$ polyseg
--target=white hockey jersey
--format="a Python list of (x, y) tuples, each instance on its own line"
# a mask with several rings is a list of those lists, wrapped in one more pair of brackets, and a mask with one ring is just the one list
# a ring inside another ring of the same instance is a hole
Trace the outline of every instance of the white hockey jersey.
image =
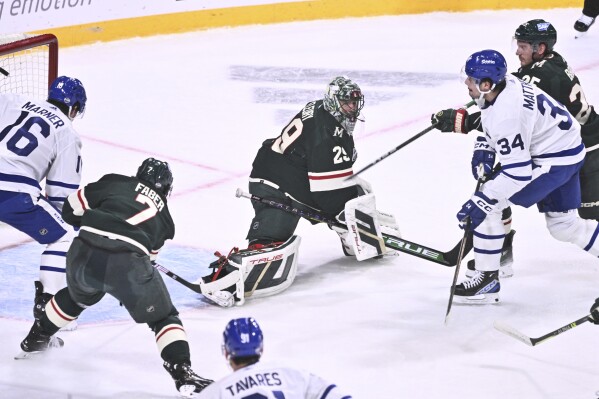
[(506, 87), (496, 98), (494, 102), (481, 108), (481, 119), (486, 141), (478, 141), (474, 149), (483, 147), (488, 144), (497, 154), (497, 160), (502, 166), (501, 173), (494, 179), (484, 184), (482, 192), (490, 198), (499, 200), (508, 199), (533, 180), (533, 177), (545, 172), (553, 165), (571, 165), (582, 161), (585, 156), (585, 149), (581, 139), (579, 122), (562, 105), (536, 86), (527, 83), (509, 74), (506, 78)]
[(46, 178), (45, 191), (47, 198), (60, 210), (66, 197), (78, 188), (81, 178), (81, 141), (68, 118), (55, 106), (45, 101), (37, 101), (13, 94), (2, 94), (0, 100), (0, 190), (28, 193), (35, 197), (39, 196), (42, 190), (41, 183)]
[(226, 377), (210, 385), (199, 394), (199, 398), (204, 399), (246, 398), (269, 399), (351, 399), (351, 396), (342, 394), (336, 385), (328, 383), (321, 378), (308, 372), (279, 366), (269, 366), (261, 363), (257, 363), (238, 370)]

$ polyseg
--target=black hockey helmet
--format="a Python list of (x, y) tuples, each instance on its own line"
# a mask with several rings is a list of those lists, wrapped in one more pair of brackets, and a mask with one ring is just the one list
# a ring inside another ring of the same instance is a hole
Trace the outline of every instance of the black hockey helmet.
[(520, 25), (516, 30), (513, 38), (518, 41), (522, 41), (530, 43), (533, 47), (533, 50), (536, 51), (540, 43), (545, 43), (548, 51), (552, 51), (557, 39), (557, 31), (551, 23), (541, 19), (534, 19)]
[(136, 176), (139, 179), (150, 184), (162, 194), (166, 197), (169, 195), (172, 189), (173, 177), (172, 173), (167, 162), (164, 162), (153, 158), (149, 158), (144, 161), (138, 169)]

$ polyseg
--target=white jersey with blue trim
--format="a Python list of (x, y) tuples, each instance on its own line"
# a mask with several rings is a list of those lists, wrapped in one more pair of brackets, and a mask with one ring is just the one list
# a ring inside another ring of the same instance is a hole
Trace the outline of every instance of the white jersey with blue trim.
[(0, 98), (0, 190), (28, 193), (36, 197), (40, 194), (42, 188), (40, 184), (46, 178), (45, 194), (57, 208), (61, 209), (66, 197), (78, 188), (81, 178), (81, 139), (73, 128), (70, 119), (55, 106), (45, 101), (37, 101), (15, 94), (2, 94)]
[[(541, 173), (546, 172), (553, 165), (573, 165), (583, 160), (585, 156), (585, 149), (581, 139), (580, 125), (565, 107), (536, 86), (527, 83), (509, 74), (506, 78), (506, 86), (499, 94), (493, 103), (486, 103), (481, 109), (481, 118), (486, 140), (491, 149), (497, 153), (497, 161), (502, 164), (501, 172), (496, 178), (484, 184), (482, 192), (490, 198), (501, 200), (509, 198), (519, 191)], [(479, 140), (474, 149), (485, 147), (486, 143)]]
[(321, 378), (305, 371), (273, 365), (265, 365), (260, 362), (240, 369), (228, 376), (211, 384), (199, 394), (199, 398), (206, 399), (256, 398), (265, 399), (351, 399), (351, 395), (343, 395), (336, 386), (325, 381)]

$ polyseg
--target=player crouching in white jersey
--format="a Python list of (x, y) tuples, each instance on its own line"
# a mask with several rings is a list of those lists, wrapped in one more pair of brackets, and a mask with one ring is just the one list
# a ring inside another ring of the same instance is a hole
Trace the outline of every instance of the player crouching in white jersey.
[[(78, 189), (81, 178), (81, 141), (70, 121), (84, 113), (87, 99), (84, 87), (78, 79), (62, 76), (55, 79), (50, 87), (47, 101), (27, 98), (17, 94), (5, 94), (0, 96), (0, 221), (18, 229), (46, 247), (41, 257), (39, 281), (35, 281), (35, 302), (33, 310), (35, 319), (40, 320), (46, 304), (57, 291), (66, 286), (65, 271), (65, 256), (74, 235), (72, 228), (62, 220), (60, 213), (67, 196)], [(40, 184), (45, 178), (45, 196)]]
[(263, 334), (256, 320), (250, 317), (234, 319), (227, 324), (223, 334), (223, 354), (234, 372), (230, 375), (210, 385), (200, 393), (199, 398), (208, 399), (241, 398), (269, 398), (302, 399), (351, 399), (350, 395), (343, 394), (336, 385), (327, 382), (321, 378), (308, 372), (286, 367), (263, 364), (259, 363), (263, 352)]
[[(253, 201), (255, 214), (247, 234), (248, 248), (240, 251), (236, 248), (227, 256), (216, 255), (220, 258), (211, 264), (213, 272), (199, 281), (205, 296), (217, 301), (211, 294), (226, 291), (235, 294), (237, 306), (243, 304), (245, 297), (256, 298), (279, 293), (291, 285), (296, 274), (300, 238), (294, 232), (302, 215), (311, 214), (336, 221), (330, 224), (340, 237), (344, 254), (362, 260), (391, 253), (386, 250), (382, 237), (382, 231), (395, 236), (400, 236), (394, 216), (376, 211), (375, 199), (369, 184), (358, 178), (346, 182), (353, 174), (353, 165), (357, 157), (353, 133), (364, 103), (364, 97), (359, 86), (348, 77), (338, 76), (328, 84), (323, 98), (307, 103), (282, 130), (278, 136), (264, 141), (254, 160), (249, 182), (249, 193), (262, 201)], [(363, 233), (356, 225), (357, 218), (368, 231)], [(309, 219), (315, 224), (320, 220)], [(356, 232), (350, 237), (349, 230)]]
[(598, 221), (578, 218), (576, 211), (581, 205), (581, 193), (579, 175), (585, 156), (585, 148), (581, 140), (580, 125), (567, 109), (540, 89), (511, 75), (506, 76), (507, 68), (505, 59), (498, 51), (484, 50), (473, 54), (467, 59), (464, 70), (465, 80), (470, 96), (476, 100), (481, 110), (482, 125), (485, 134), (478, 137), (477, 143), (485, 144), (489, 151), (494, 151), (501, 165), (501, 170), (482, 186), (463, 206), (456, 215), (462, 227), (472, 229), (476, 272), (473, 277), (456, 286), (455, 299), (457, 303), (494, 303), (499, 301), (500, 286), (498, 273), (502, 246), (506, 234), (502, 221), (502, 210), (511, 204), (528, 208), (536, 204), (539, 211), (545, 214), (547, 227), (551, 235), (558, 240), (575, 244), (594, 256), (599, 256)]

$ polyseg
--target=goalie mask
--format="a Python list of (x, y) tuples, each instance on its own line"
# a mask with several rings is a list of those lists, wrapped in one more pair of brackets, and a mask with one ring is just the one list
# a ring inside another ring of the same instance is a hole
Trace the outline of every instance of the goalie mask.
[(346, 76), (338, 76), (329, 84), (323, 100), (325, 109), (334, 116), (341, 122), (345, 119), (352, 123), (356, 122), (364, 105), (364, 97), (359, 86)]
[(139, 179), (150, 184), (159, 192), (167, 198), (172, 190), (173, 176), (168, 163), (152, 158), (147, 158), (138, 169), (136, 176)]
[(295, 277), (297, 270), (298, 249), (301, 241), (300, 237), (295, 235), (281, 245), (254, 250), (249, 249), (233, 252), (227, 257), (223, 257), (211, 265), (215, 268), (214, 272), (208, 276), (202, 277), (199, 281), (204, 296), (221, 306), (229, 306), (226, 301), (220, 301), (223, 292), (234, 294), (236, 305), (242, 305), (247, 297), (258, 298), (277, 294), (283, 291), (291, 285)]

